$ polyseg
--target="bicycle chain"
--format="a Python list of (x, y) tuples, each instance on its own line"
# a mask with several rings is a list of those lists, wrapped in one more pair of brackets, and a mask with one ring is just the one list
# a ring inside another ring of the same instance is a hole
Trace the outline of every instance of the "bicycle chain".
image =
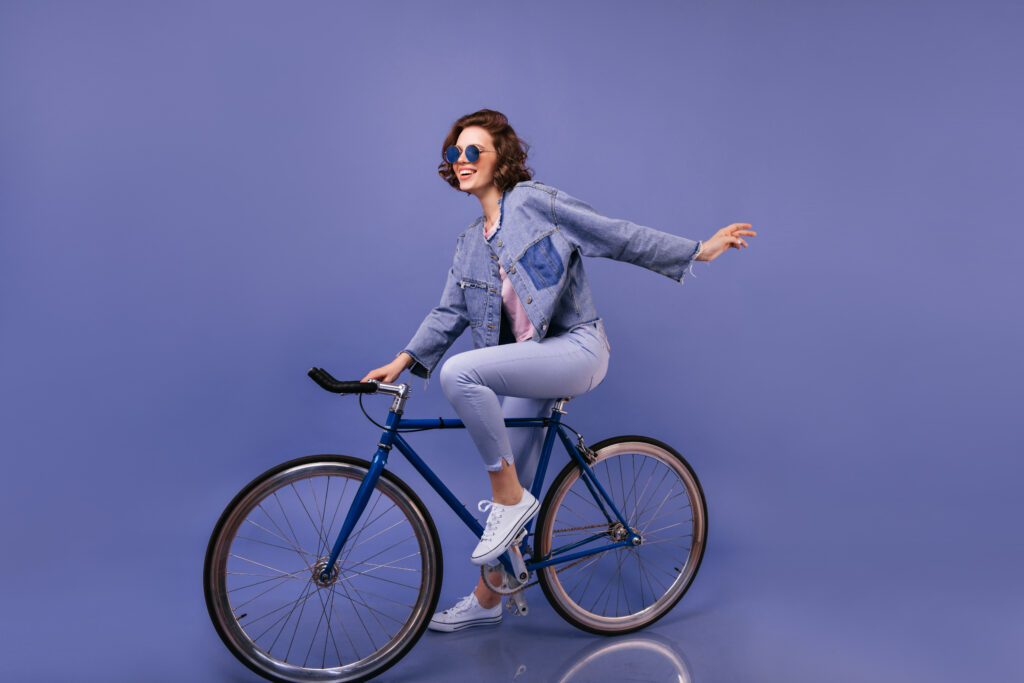
[[(586, 560), (590, 559), (590, 556), (586, 556), (579, 559), (558, 569), (555, 570), (555, 574), (560, 573), (581, 563)], [(520, 591), (538, 584), (540, 580), (535, 580), (532, 582), (524, 585)]]
[(552, 534), (559, 533), (563, 533), (575, 531), (579, 531), (597, 528), (606, 527), (610, 526), (606, 523), (577, 527), (570, 527), (561, 529), (553, 530)]
[[(484, 580), (492, 590), (503, 595), (510, 595), (521, 591), (538, 584), (540, 580), (535, 580), (532, 582), (525, 584), (513, 591), (506, 593), (500, 590), (495, 590), (496, 587), (492, 584), (488, 578)], [(571, 527), (555, 530), (551, 533), (562, 533), (599, 528), (609, 526), (606, 524), (596, 524), (587, 526)], [(560, 573), (573, 567), (589, 559), (591, 556), (586, 556), (555, 570), (556, 574)], [(506, 573), (502, 567), (502, 574)]]

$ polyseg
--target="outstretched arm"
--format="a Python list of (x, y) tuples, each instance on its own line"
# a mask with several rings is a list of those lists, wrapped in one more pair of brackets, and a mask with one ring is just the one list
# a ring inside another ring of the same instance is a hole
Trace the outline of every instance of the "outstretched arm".
[(620, 219), (609, 218), (600, 214), (587, 204), (559, 190), (551, 200), (551, 217), (563, 236), (585, 256), (609, 258), (643, 267), (681, 282), (688, 267), (697, 253), (699, 242)]
[(738, 249), (749, 246), (743, 237), (757, 236), (748, 223), (734, 223), (718, 231), (709, 239), (699, 243), (692, 240), (622, 220), (606, 218), (583, 202), (559, 191), (552, 203), (552, 216), (562, 232), (587, 256), (599, 256), (632, 263), (681, 281), (688, 266), (694, 261), (712, 261), (729, 248)]

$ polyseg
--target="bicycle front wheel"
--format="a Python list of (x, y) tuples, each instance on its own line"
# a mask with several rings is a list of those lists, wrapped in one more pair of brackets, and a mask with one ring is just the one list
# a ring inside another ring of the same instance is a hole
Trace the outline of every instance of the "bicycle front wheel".
[(441, 546), (432, 519), (420, 500), (400, 479), (384, 471), (327, 581), (320, 577), (356, 492), (370, 466), (366, 461), (342, 456), (312, 456), (282, 464), (255, 479), (233, 499), (217, 523), (208, 546), (204, 568), (204, 589), (208, 610), (216, 630), (231, 652), (255, 673), (278, 682), (354, 682), (373, 677), (397, 662), (423, 633), (437, 604), (442, 574)]
[[(540, 569), (537, 576), (548, 601), (565, 620), (581, 629), (597, 634), (619, 634), (635, 631), (660, 619), (678, 602), (690, 586), (700, 566), (706, 544), (707, 512), (703, 492), (695, 473), (682, 456), (664, 443), (642, 436), (620, 436), (600, 442), (592, 448), (597, 457), (590, 466), (596, 478), (631, 529), (641, 536), (640, 545), (620, 547)], [(629, 534), (582, 474), (573, 461), (555, 479), (540, 511), (536, 535), (536, 558), (556, 557), (563, 551), (566, 555), (624, 540)]]

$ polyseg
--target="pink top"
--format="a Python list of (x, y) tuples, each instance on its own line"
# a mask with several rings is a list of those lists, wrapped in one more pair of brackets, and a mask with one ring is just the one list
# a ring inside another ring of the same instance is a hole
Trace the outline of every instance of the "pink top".
[[(512, 327), (512, 331), (517, 342), (522, 342), (532, 339), (532, 324), (519, 298), (510, 282), (504, 269), (499, 262), (499, 273), (501, 280), (501, 295), (503, 307)], [(497, 228), (497, 223), (488, 230), (485, 226), (484, 237), (489, 240)]]

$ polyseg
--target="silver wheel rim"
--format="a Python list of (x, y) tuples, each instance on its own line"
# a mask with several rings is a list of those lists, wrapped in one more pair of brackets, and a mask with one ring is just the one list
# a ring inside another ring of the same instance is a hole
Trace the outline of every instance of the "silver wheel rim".
[(214, 609), (222, 633), (245, 658), (270, 675), (286, 681), (339, 681), (357, 679), (389, 665), (415, 635), (429, 611), (430, 589), (437, 569), (427, 522), (405, 493), (382, 476), (340, 557), (335, 574), (325, 583), (318, 578), (366, 469), (349, 463), (313, 462), (287, 469), (262, 481), (233, 508), (214, 544), (210, 571)]

